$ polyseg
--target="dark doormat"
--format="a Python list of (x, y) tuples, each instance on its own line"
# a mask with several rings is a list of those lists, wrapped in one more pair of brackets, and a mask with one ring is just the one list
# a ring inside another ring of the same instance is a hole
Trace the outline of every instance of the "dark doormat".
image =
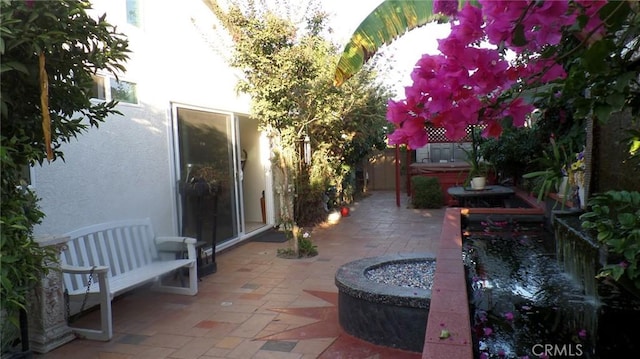
[(287, 241), (287, 239), (285, 233), (276, 229), (271, 229), (269, 230), (264, 232), (254, 237), (253, 236), (253, 241), (258, 242), (263, 242), (282, 243)]

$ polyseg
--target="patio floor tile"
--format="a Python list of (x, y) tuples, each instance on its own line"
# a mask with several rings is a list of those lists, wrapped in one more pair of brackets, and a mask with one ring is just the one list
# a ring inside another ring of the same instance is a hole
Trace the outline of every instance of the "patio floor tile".
[[(407, 208), (408, 196), (401, 195), (402, 206), (397, 207), (394, 192), (372, 192), (369, 196), (352, 204), (350, 216), (341, 218), (337, 225), (324, 224), (312, 229), (312, 239), (320, 254), (313, 258), (293, 259), (277, 258), (277, 250), (288, 244), (249, 241), (217, 254), (218, 272), (201, 278), (198, 295), (192, 297), (157, 293), (146, 287), (140, 288), (113, 302), (114, 338), (110, 343), (77, 339), (46, 354), (36, 354), (34, 358), (55, 359), (112, 358), (116, 359), (149, 358), (197, 358), (206, 359), (225, 358), (254, 359), (369, 358), (421, 358), (422, 354), (378, 346), (346, 334), (338, 324), (336, 270), (345, 263), (366, 257), (412, 252), (435, 252), (439, 247), (440, 234), (446, 209), (418, 210)], [(81, 318), (81, 322), (97, 322), (99, 311)], [(442, 290), (451, 290), (445, 274)], [(444, 260), (454, 259), (452, 252), (445, 254)], [(454, 238), (449, 248), (460, 248)], [(458, 273), (453, 262), (450, 270)]]

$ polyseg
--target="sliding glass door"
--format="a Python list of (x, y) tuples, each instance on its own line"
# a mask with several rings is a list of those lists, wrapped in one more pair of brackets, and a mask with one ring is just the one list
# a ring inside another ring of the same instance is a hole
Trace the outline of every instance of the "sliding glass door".
[(237, 172), (234, 147), (234, 136), (235, 120), (231, 114), (219, 113), (183, 106), (174, 106), (173, 110), (176, 139), (178, 168), (177, 182), (179, 207), (179, 227), (182, 235), (193, 237), (211, 244), (218, 243), (237, 237), (239, 233), (237, 179)]

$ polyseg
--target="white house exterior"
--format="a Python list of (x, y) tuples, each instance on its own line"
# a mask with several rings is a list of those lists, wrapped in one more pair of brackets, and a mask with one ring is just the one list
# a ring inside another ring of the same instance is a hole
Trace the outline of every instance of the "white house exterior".
[[(40, 204), (47, 217), (35, 229), (35, 235), (59, 235), (79, 227), (107, 221), (150, 217), (157, 233), (164, 235), (194, 235), (192, 224), (195, 214), (190, 212), (181, 194), (194, 170), (204, 167), (218, 168), (212, 172), (219, 187), (217, 210), (217, 250), (223, 249), (271, 227), (275, 223), (271, 170), (267, 141), (258, 130), (256, 122), (248, 118), (249, 99), (236, 94), (237, 77), (202, 34), (213, 22), (213, 16), (202, 0), (94, 0), (95, 16), (107, 12), (107, 20), (128, 36), (132, 52), (124, 74), (118, 75), (130, 103), (121, 102), (117, 108), (124, 116), (112, 116), (98, 128), (94, 128), (62, 147), (65, 159), (32, 168), (32, 183), (41, 200)], [(111, 80), (107, 77), (97, 97), (109, 98), (123, 95), (110, 87)], [(203, 210), (206, 241), (210, 240), (210, 209)], [(263, 192), (265, 210), (260, 206)]]

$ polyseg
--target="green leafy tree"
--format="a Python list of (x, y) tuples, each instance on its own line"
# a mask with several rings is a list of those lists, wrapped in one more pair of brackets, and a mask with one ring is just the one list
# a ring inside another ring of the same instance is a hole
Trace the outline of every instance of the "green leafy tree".
[[(242, 71), (242, 78), (238, 85), (239, 90), (250, 95), (252, 99), (252, 117), (258, 120), (260, 128), (268, 133), (272, 141), (276, 167), (280, 175), (281, 221), (288, 231), (298, 222), (308, 225), (325, 215), (321, 205), (322, 193), (330, 182), (340, 185), (355, 163), (375, 147), (384, 144), (385, 106), (389, 91), (377, 82), (371, 71), (365, 71), (349, 86), (337, 88), (333, 85), (333, 70), (338, 60), (338, 48), (324, 38), (323, 33), (326, 29), (326, 15), (311, 4), (303, 19), (304, 26), (298, 28), (292, 20), (278, 14), (278, 10), (255, 6), (253, 1), (231, 1), (224, 10), (216, 0), (205, 1), (232, 39), (233, 53), (229, 64)], [(313, 155), (305, 161), (304, 142), (307, 137)]]
[(14, 1), (2, 0), (0, 14), (1, 93), (0, 110), (2, 121), (0, 139), (1, 179), (0, 304), (9, 316), (10, 322), (17, 325), (17, 313), (25, 307), (27, 293), (46, 270), (44, 260), (54, 258), (55, 253), (39, 247), (33, 237), (33, 228), (46, 215), (39, 210), (35, 193), (28, 188), (24, 172), (27, 167), (64, 157), (60, 146), (84, 131), (90, 125), (96, 126), (108, 116), (115, 113), (116, 102), (104, 102), (92, 103), (89, 99), (92, 86), (92, 76), (98, 70), (113, 72), (124, 70), (123, 63), (127, 58), (128, 41), (107, 22), (104, 15), (98, 19), (91, 18), (87, 13), (90, 8), (89, 2), (66, 0), (38, 1)]

